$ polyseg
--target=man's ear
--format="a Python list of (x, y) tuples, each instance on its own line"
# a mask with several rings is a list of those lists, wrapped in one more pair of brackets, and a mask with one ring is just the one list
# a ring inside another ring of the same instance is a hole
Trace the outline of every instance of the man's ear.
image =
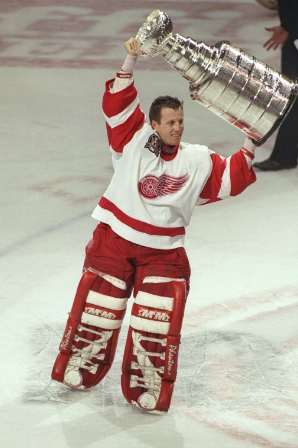
[(151, 123), (152, 129), (156, 130), (156, 126), (158, 123), (154, 120), (152, 120)]

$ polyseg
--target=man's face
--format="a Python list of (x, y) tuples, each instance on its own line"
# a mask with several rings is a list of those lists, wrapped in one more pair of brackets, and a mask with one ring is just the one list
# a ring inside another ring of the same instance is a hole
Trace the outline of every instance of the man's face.
[(175, 110), (171, 108), (165, 107), (161, 109), (161, 119), (159, 124), (153, 120), (151, 124), (153, 129), (157, 132), (163, 143), (167, 146), (175, 146), (179, 144), (184, 130), (184, 116), (182, 108)]

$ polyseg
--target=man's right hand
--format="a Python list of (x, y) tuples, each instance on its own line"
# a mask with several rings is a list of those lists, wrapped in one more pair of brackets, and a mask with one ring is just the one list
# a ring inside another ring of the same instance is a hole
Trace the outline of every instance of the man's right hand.
[(128, 41), (124, 43), (124, 47), (125, 47), (127, 54), (132, 55), (130, 56), (135, 56), (139, 53), (137, 53), (138, 47), (138, 43), (136, 39), (132, 37), (128, 40)]
[(267, 40), (263, 46), (268, 52), (271, 48), (275, 51), (280, 45), (282, 48), (287, 39), (289, 34), (283, 27), (279, 26), (274, 26), (276, 27), (269, 28), (265, 28), (266, 31), (273, 32), (273, 33), (271, 37), (268, 41)]

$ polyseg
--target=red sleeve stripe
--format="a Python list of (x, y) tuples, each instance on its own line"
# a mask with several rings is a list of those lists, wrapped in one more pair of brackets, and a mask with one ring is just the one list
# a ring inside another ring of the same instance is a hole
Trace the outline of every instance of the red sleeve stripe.
[(133, 113), (138, 106), (139, 104), (139, 100), (137, 96), (129, 105), (118, 114), (111, 117), (108, 117), (108, 116), (104, 114), (107, 124), (112, 128), (114, 128), (120, 125), (126, 121)]
[(128, 118), (125, 122), (115, 128), (111, 128), (107, 123), (107, 134), (110, 147), (114, 152), (121, 153), (125, 145), (129, 143), (135, 134), (140, 128), (143, 124), (145, 119), (144, 113), (140, 110), (139, 105), (132, 114)]
[(211, 174), (197, 202), (197, 205), (202, 205), (218, 201), (232, 196), (236, 196), (243, 192), (248, 186), (255, 182), (256, 178), (255, 174), (252, 168), (249, 169), (243, 152), (241, 150), (226, 159), (222, 159), (218, 154), (211, 154), (211, 157), (213, 166)]
[(230, 197), (231, 192), (231, 188), (230, 165), (231, 158), (230, 157), (226, 159), (225, 160), (225, 167), (224, 171), (222, 175), (222, 180), (221, 184), (220, 189), (217, 196), (220, 199), (224, 199)]
[(109, 90), (109, 85), (114, 80), (111, 80), (106, 83), (106, 90), (104, 94), (103, 99), (102, 105), (104, 114), (109, 118), (110, 118), (119, 114), (129, 106), (137, 97), (137, 92), (135, 88), (133, 83), (124, 89), (120, 91), (112, 94)]
[(211, 174), (207, 182), (200, 195), (200, 199), (206, 199), (213, 202), (219, 200), (218, 195), (222, 185), (222, 177), (226, 168), (225, 159), (222, 159), (218, 154), (212, 153), (211, 155), (212, 165), (212, 169)]
[(111, 212), (119, 221), (131, 228), (139, 232), (144, 233), (150, 235), (155, 235), (173, 237), (185, 234), (185, 227), (160, 227), (149, 224), (133, 218), (129, 216), (123, 212), (114, 204), (106, 198), (102, 197), (99, 203), (99, 206), (104, 209)]
[(251, 166), (249, 169), (245, 156), (241, 150), (240, 150), (231, 157), (231, 196), (236, 196), (241, 193), (250, 185), (256, 181), (256, 176)]

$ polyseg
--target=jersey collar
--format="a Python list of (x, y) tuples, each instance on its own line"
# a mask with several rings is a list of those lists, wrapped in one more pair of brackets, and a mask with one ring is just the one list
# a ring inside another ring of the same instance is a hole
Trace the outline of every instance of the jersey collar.
[(175, 158), (177, 154), (179, 148), (179, 144), (174, 147), (168, 147), (162, 144), (161, 146), (161, 150), (160, 155), (163, 160), (168, 161), (169, 161)]

